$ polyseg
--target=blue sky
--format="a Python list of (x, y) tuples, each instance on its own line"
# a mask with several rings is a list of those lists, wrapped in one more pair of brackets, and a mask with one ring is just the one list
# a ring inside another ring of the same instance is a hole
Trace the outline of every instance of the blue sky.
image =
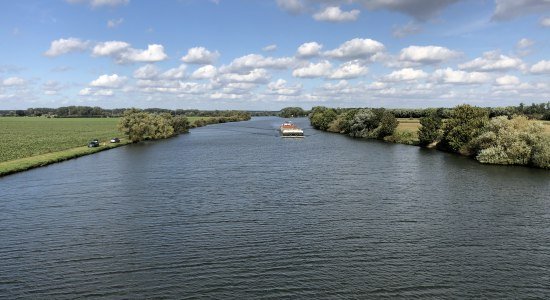
[(288, 106), (310, 107), (320, 105), (339, 107), (448, 107), (463, 103), (485, 106), (501, 106), (550, 101), (550, 0), (193, 0), (144, 1), (140, 0), (78, 0), (32, 1), (0, 1), (0, 109), (24, 109), (30, 107), (56, 107), (70, 105), (88, 105), (108, 108), (139, 107), (276, 110)]

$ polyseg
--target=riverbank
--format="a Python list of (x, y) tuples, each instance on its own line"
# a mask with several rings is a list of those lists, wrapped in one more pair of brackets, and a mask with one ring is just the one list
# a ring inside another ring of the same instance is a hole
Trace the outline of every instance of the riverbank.
[[(4, 139), (0, 149), (1, 156), (0, 165), (0, 177), (64, 161), (127, 145), (133, 143), (128, 138), (121, 138), (119, 143), (109, 143), (110, 139), (121, 134), (116, 128), (119, 118), (86, 118), (56, 119), (25, 117), (2, 117), (0, 123)], [(229, 117), (188, 117), (190, 128), (195, 128), (214, 124), (240, 121), (235, 118)], [(101, 146), (92, 148), (85, 146), (91, 137), (98, 138)]]

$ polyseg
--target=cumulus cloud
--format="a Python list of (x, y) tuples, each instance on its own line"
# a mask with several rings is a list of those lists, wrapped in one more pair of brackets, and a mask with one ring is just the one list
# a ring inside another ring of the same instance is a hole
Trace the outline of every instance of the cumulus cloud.
[(79, 3), (87, 4), (94, 8), (99, 7), (107, 6), (114, 7), (119, 6), (126, 5), (131, 1), (129, 0), (65, 0), (69, 3), (76, 4), (76, 3), (81, 4)]
[(498, 51), (491, 51), (489, 52), (485, 52), (482, 57), (479, 57), (473, 60), (459, 65), (459, 69), (466, 70), (470, 70), (486, 72), (505, 71), (509, 70), (520, 69), (524, 67), (524, 65), (521, 59), (515, 58), (500, 54)]
[(118, 74), (114, 74), (110, 75), (105, 74), (100, 76), (95, 80), (93, 80), (90, 84), (90, 86), (94, 87), (103, 88), (120, 88), (125, 83), (127, 78), (123, 76), (119, 76)]
[(317, 56), (319, 55), (323, 45), (320, 44), (316, 42), (308, 42), (299, 46), (297, 50), (296, 56), (302, 58), (308, 58), (312, 57)]
[(501, 86), (514, 85), (519, 85), (520, 83), (520, 81), (518, 77), (510, 75), (506, 75), (504, 76), (498, 77), (495, 81), (497, 85)]
[(148, 64), (141, 67), (134, 71), (133, 76), (134, 78), (139, 79), (150, 79), (155, 78), (159, 75), (159, 71), (155, 66), (151, 64)]
[(493, 15), (493, 19), (500, 21), (508, 20), (524, 15), (543, 12), (550, 11), (550, 1), (546, 0), (495, 0), (495, 10)]
[(170, 69), (164, 72), (160, 75), (161, 78), (169, 80), (177, 80), (182, 79), (186, 77), (186, 72), (187, 66), (183, 64), (179, 66), (180, 67)]
[(17, 86), (21, 86), (26, 84), (26, 80), (22, 79), (24, 78), (16, 77), (11, 77), (7, 78), (2, 81), (2, 85), (8, 87)]
[(212, 65), (206, 65), (197, 69), (193, 72), (191, 77), (194, 79), (210, 79), (215, 77), (218, 73), (218, 72), (217, 68)]
[(530, 69), (530, 72), (533, 74), (550, 74), (550, 60), (542, 60), (533, 65)]
[(550, 27), (550, 17), (544, 17), (546, 18), (542, 18), (540, 22), (540, 25), (544, 27)]
[(111, 57), (119, 64), (141, 62), (156, 62), (165, 60), (167, 56), (164, 52), (164, 48), (162, 45), (154, 44), (148, 45), (147, 50), (133, 49), (130, 44), (120, 41), (109, 41), (107, 42), (100, 43), (93, 47), (92, 54), (94, 56), (107, 56)]
[(88, 47), (90, 41), (84, 41), (80, 39), (71, 37), (67, 39), (60, 39), (52, 41), (50, 47), (44, 54), (46, 56), (53, 57), (72, 52), (80, 52), (85, 51)]
[(107, 25), (108, 28), (113, 28), (117, 27), (122, 24), (124, 20), (123, 18), (119, 18), (119, 19), (108, 20)]
[(93, 89), (88, 87), (80, 90), (79, 93), (80, 96), (112, 96), (114, 95), (114, 91), (110, 89)]
[(409, 81), (421, 79), (428, 77), (428, 74), (422, 70), (419, 70), (411, 68), (403, 68), (403, 69), (395, 71), (394, 71), (388, 75), (384, 76), (382, 80), (390, 82)]
[(203, 47), (195, 47), (189, 49), (186, 55), (181, 58), (182, 61), (187, 63), (194, 64), (212, 64), (218, 59), (220, 55), (218, 51), (211, 51)]
[(328, 61), (325, 60), (318, 63), (309, 63), (307, 66), (295, 69), (292, 73), (293, 77), (304, 78), (313, 78), (329, 76), (331, 74), (332, 64)]
[(323, 54), (331, 58), (344, 60), (357, 59), (364, 59), (371, 58), (372, 56), (385, 50), (385, 48), (383, 44), (377, 41), (370, 39), (366, 39), (356, 38), (345, 42), (335, 49), (326, 52)]
[(364, 75), (368, 73), (368, 68), (358, 61), (356, 60), (341, 64), (338, 69), (334, 70), (328, 78), (331, 79), (350, 79), (359, 77)]
[(441, 83), (454, 84), (480, 84), (488, 82), (491, 78), (488, 74), (479, 72), (467, 72), (459, 70), (454, 70), (450, 68), (444, 69), (439, 69), (435, 71), (432, 75), (433, 79), (437, 82)]
[(301, 94), (302, 86), (301, 84), (297, 84), (293, 86), (291, 86), (287, 85), (287, 81), (282, 79), (278, 79), (278, 80), (274, 82), (270, 82), (267, 87), (268, 91), (269, 94), (280, 95), (292, 96), (296, 96)]
[(234, 59), (230, 64), (230, 65), (222, 68), (222, 71), (237, 72), (245, 70), (256, 69), (286, 69), (290, 67), (294, 64), (294, 59), (289, 57), (276, 58), (270, 57), (265, 57), (261, 55), (257, 54), (250, 54)]
[(349, 11), (343, 11), (337, 6), (329, 6), (320, 11), (313, 15), (313, 18), (318, 21), (335, 22), (344, 22), (355, 21), (359, 17), (360, 11), (356, 9)]
[(276, 44), (272, 44), (267, 46), (266, 46), (261, 49), (266, 52), (271, 52), (277, 50), (277, 46)]
[(231, 82), (254, 83), (268, 83), (270, 76), (266, 69), (254, 69), (245, 74), (233, 73), (225, 73), (220, 76), (220, 80), (223, 82)]
[(283, 10), (289, 13), (293, 14), (297, 14), (301, 13), (305, 11), (305, 5), (300, 1), (302, 0), (277, 0), (277, 5)]
[(436, 46), (409, 46), (409, 47), (402, 49), (399, 56), (399, 60), (415, 64), (434, 64), (441, 63), (448, 60), (459, 56), (459, 53), (444, 47)]

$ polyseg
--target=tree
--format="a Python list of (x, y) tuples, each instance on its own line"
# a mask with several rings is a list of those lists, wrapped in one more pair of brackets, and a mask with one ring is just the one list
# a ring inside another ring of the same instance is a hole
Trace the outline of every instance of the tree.
[(420, 145), (426, 146), (430, 144), (439, 140), (441, 134), (442, 120), (435, 110), (431, 110), (427, 116), (420, 118), (420, 122), (421, 126), (418, 131), (418, 136)]
[(314, 107), (311, 114), (310, 118), (310, 122), (313, 127), (321, 130), (326, 131), (329, 127), (331, 122), (335, 120), (337, 117), (335, 110), (331, 108), (321, 107)]
[(150, 131), (151, 118), (149, 114), (138, 109), (132, 108), (124, 112), (122, 117), (119, 122), (118, 127), (119, 130), (129, 137), (132, 142), (138, 142), (144, 140), (147, 136)]
[(483, 128), (488, 121), (488, 111), (478, 107), (473, 107), (469, 105), (459, 105), (452, 111), (451, 116), (444, 125), (442, 140), (438, 144), (438, 148), (444, 150), (454, 152), (458, 152), (465, 155), (471, 155), (472, 153), (469, 143), (483, 132)]
[(392, 135), (397, 127), (399, 123), (396, 118), (391, 112), (383, 110), (381, 114), (380, 123), (378, 127), (376, 129), (376, 137), (379, 139), (383, 139), (384, 137)]
[(279, 115), (284, 118), (301, 117), (306, 116), (307, 114), (302, 108), (298, 107), (288, 107), (284, 108), (280, 111)]
[(186, 117), (179, 115), (178, 116), (172, 118), (172, 126), (175, 134), (185, 133), (189, 132), (190, 124), (190, 123)]

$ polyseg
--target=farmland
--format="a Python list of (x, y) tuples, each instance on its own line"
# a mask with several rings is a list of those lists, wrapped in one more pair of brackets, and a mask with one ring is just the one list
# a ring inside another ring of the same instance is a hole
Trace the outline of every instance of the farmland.
[(64, 119), (32, 117), (4, 117), (0, 119), (0, 162), (2, 162), (49, 153), (55, 152), (87, 145), (90, 140), (96, 138), (103, 142), (107, 141), (112, 138), (122, 134), (116, 130), (118, 118), (72, 118)]

